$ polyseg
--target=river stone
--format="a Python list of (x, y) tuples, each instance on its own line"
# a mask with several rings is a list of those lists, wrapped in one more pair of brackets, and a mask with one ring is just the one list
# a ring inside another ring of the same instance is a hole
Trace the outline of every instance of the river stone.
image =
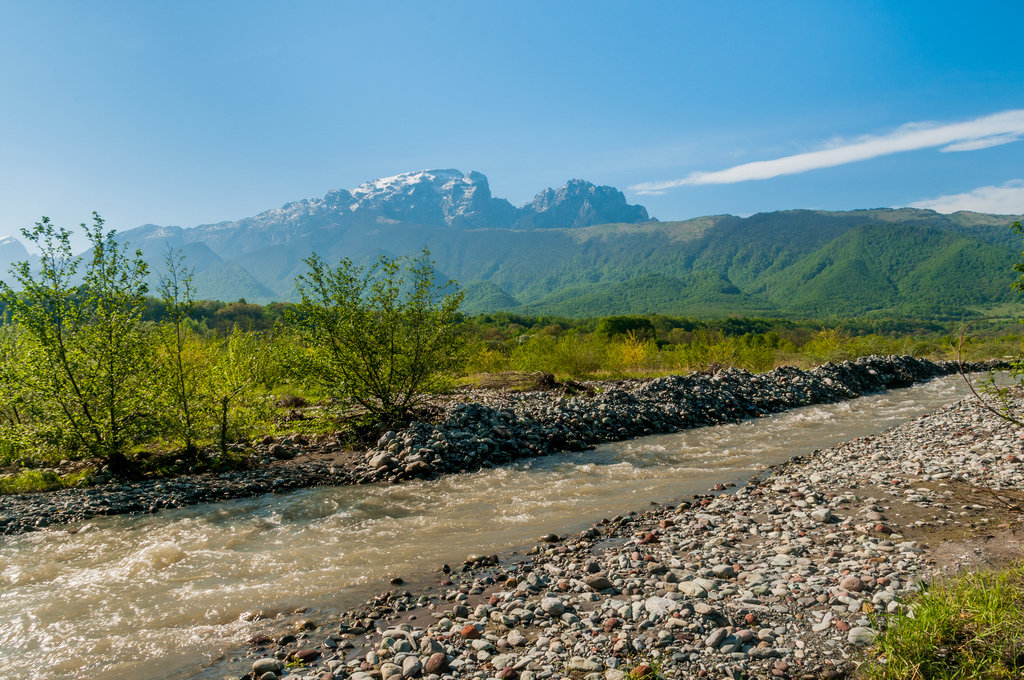
[(848, 640), (850, 644), (859, 645), (870, 644), (874, 639), (877, 633), (873, 628), (858, 626), (851, 629), (848, 634)]
[(446, 649), (438, 641), (430, 637), (423, 637), (420, 642), (420, 653), (429, 656), (443, 651)]
[(386, 452), (381, 452), (370, 459), (369, 466), (374, 469), (379, 469), (388, 467), (394, 463), (394, 460), (392, 456)]
[(735, 576), (735, 569), (730, 565), (716, 565), (711, 569), (717, 578), (727, 579)]
[(720, 615), (719, 611), (708, 603), (702, 602), (694, 605), (694, 610), (698, 615), (713, 617)]
[(596, 591), (609, 589), (613, 587), (613, 585), (607, 577), (597, 574), (586, 577), (583, 582), (589, 587)]
[(527, 642), (526, 637), (522, 633), (517, 630), (512, 630), (507, 636), (507, 641), (510, 646), (517, 647), (525, 646)]
[(702, 587), (698, 584), (692, 581), (685, 581), (677, 584), (678, 591), (683, 594), (692, 597), (696, 597), (700, 598), (707, 597), (707, 590)]
[(864, 582), (856, 576), (850, 575), (841, 580), (839, 586), (847, 591), (856, 592), (861, 592), (864, 588)]
[(587, 673), (594, 672), (598, 672), (603, 670), (603, 666), (595, 661), (581, 657), (573, 657), (570, 661), (569, 666), (570, 670), (582, 671)]
[(410, 678), (418, 676), (422, 670), (422, 665), (419, 659), (415, 656), (407, 656), (402, 663), (402, 674), (404, 678)]
[(314, 661), (320, 657), (320, 652), (314, 649), (303, 649), (295, 652), (294, 657), (297, 660), (307, 664)]
[(252, 669), (254, 676), (259, 677), (268, 672), (277, 673), (283, 670), (283, 665), (279, 660), (272, 658), (262, 658), (257, 660), (252, 664)]
[(728, 636), (728, 631), (724, 628), (717, 628), (706, 638), (705, 643), (707, 647), (718, 648)]
[(278, 676), (276, 673), (268, 671), (260, 676), (258, 676), (258, 680), (277, 680)]
[(467, 606), (463, 605), (455, 605), (452, 611), (452, 615), (457, 618), (468, 618), (470, 614), (470, 610)]
[(461, 633), (462, 637), (466, 639), (473, 640), (480, 639), (482, 636), (478, 628), (473, 624), (468, 624), (462, 629)]
[(431, 655), (428, 659), (424, 667), (425, 672), (429, 674), (438, 675), (446, 673), (449, 668), (449, 662), (446, 654), (442, 652), (438, 652)]
[(547, 614), (554, 617), (561, 616), (565, 611), (565, 605), (558, 598), (546, 597), (541, 600), (541, 609)]
[(644, 607), (647, 612), (663, 618), (670, 612), (678, 609), (678, 605), (674, 601), (667, 598), (659, 597), (653, 597), (645, 600)]
[(832, 514), (830, 509), (826, 508), (823, 508), (812, 511), (811, 518), (817, 522), (826, 523), (830, 522), (832, 518)]

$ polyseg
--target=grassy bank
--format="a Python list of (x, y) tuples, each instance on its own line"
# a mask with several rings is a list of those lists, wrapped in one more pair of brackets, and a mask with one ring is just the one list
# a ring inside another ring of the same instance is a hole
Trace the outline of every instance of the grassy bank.
[(887, 629), (878, 636), (871, 658), (861, 667), (859, 677), (875, 680), (992, 680), (1024, 677), (1024, 565), (1017, 564), (998, 571), (966, 573), (955, 577), (933, 581), (924, 592), (909, 604), (908, 611), (889, 620)]

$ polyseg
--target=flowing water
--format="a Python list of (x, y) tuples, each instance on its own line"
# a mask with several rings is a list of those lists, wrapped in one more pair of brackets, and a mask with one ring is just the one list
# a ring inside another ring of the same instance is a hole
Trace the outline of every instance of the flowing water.
[(577, 532), (599, 519), (706, 490), (716, 482), (738, 482), (772, 464), (852, 438), (878, 432), (965, 396), (964, 381), (954, 377), (833, 405), (807, 407), (760, 419), (604, 445), (592, 451), (539, 458), (497, 469), (399, 485), (320, 488), (160, 512), (154, 515), (97, 519), (80, 526), (0, 539), (0, 676), (41, 679), (222, 677), (230, 666), (205, 667), (244, 644), (245, 638), (266, 625), (240, 620), (244, 613), (258, 610), (271, 617), (305, 607), (342, 610), (353, 607), (373, 593), (388, 590), (387, 579), (398, 574), (411, 583), (422, 582), (444, 562), (458, 563), (470, 552), (503, 554), (533, 544), (540, 534)]

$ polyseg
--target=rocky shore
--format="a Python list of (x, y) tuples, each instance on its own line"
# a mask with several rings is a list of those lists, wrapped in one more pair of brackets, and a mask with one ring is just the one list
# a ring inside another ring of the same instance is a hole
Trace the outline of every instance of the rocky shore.
[[(671, 376), (644, 381), (585, 383), (576, 395), (563, 390), (518, 393), (480, 392), (468, 403), (462, 395), (443, 404), (443, 415), (434, 423), (412, 422), (405, 429), (384, 433), (375, 448), (355, 457), (344, 450), (337, 437), (326, 437), (312, 442), (299, 435), (237, 445), (238, 452), (249, 454), (257, 469), (136, 482), (109, 480), (101, 475), (91, 487), (0, 497), (0, 534), (15, 534), (97, 516), (155, 512), (164, 509), (316, 486), (389, 482), (476, 470), (555, 452), (585, 450), (601, 443), (762, 416), (809, 404), (832, 403), (957, 372), (956, 362), (935, 362), (911, 357), (873, 356), (839, 364), (826, 364), (807, 371), (784, 367), (760, 375), (730, 368), (710, 375)], [(969, 371), (987, 370), (991, 364), (970, 364)]]
[[(642, 678), (838, 678), (850, 676), (879, 632), (935, 574), (989, 561), (1020, 560), (1024, 528), (1024, 432), (994, 416), (971, 397), (874, 436), (861, 438), (788, 462), (733, 490), (722, 489), (667, 505), (602, 520), (577, 536), (547, 536), (527, 555), (469, 556), (465, 564), (437, 571), (438, 587), (414, 593), (399, 588), (379, 595), (359, 609), (343, 613), (313, 611), (290, 632), (269, 628), (252, 638), (247, 653), (222, 665), (230, 678), (278, 678), (374, 680), (496, 678), (500, 680), (638, 680)], [(635, 399), (653, 388), (629, 392)]]

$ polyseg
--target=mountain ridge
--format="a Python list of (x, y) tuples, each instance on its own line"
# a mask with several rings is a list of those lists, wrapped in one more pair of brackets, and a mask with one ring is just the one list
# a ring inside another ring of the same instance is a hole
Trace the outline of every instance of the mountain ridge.
[[(195, 270), (199, 297), (256, 302), (296, 300), (294, 278), (305, 271), (303, 260), (315, 251), (329, 263), (345, 257), (366, 265), (379, 256), (413, 255), (428, 247), (441, 275), (460, 281), (466, 290), (465, 310), (471, 313), (510, 310), (582, 316), (611, 313), (692, 313), (725, 315), (764, 312), (799, 315), (884, 313), (949, 314), (1010, 301), (1011, 265), (1020, 249), (1019, 238), (1007, 227), (1019, 216), (961, 212), (948, 215), (916, 208), (879, 208), (847, 211), (785, 210), (740, 217), (727, 214), (664, 222), (651, 219), (643, 206), (629, 205), (621, 191), (577, 179), (540, 192), (520, 208), (492, 195), (486, 176), (451, 169), (418, 171), (366, 182), (352, 190), (332, 190), (323, 197), (290, 202), (252, 217), (188, 228), (148, 224), (117, 235), (141, 250), (154, 271), (162, 270), (165, 248), (181, 249)], [(14, 239), (0, 243), (0, 259), (24, 247)]]

